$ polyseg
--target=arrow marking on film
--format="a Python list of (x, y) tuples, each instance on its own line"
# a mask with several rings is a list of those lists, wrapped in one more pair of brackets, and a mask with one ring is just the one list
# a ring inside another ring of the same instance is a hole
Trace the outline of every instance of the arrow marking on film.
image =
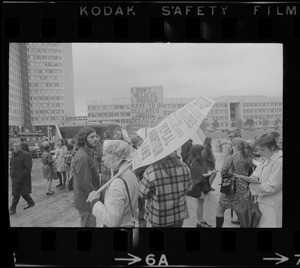
[(280, 256), (280, 258), (263, 258), (263, 260), (277, 260), (275, 261), (279, 260), (278, 261), (276, 264), (276, 265), (281, 263), (284, 262), (288, 261), (289, 259), (289, 258), (284, 256), (277, 253), (274, 253), (278, 256)]
[(115, 258), (116, 261), (132, 261), (127, 264), (130, 265), (134, 263), (142, 261), (141, 260), (141, 258), (140, 258), (129, 253), (127, 254), (129, 255), (133, 258)]

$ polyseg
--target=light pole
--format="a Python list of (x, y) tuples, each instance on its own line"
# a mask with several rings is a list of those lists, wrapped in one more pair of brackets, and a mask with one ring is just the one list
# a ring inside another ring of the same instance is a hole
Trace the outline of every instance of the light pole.
[(51, 141), (52, 137), (52, 131), (51, 133), (52, 128), (50, 126), (49, 128), (49, 141)]

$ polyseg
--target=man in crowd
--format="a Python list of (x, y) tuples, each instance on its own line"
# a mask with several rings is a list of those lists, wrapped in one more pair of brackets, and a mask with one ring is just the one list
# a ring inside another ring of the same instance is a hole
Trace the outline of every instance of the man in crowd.
[(33, 200), (30, 195), (31, 191), (31, 177), (32, 163), (32, 159), (29, 153), (23, 150), (20, 142), (15, 142), (10, 162), (10, 174), (12, 181), (12, 197), (13, 195), (12, 203), (10, 209), (10, 215), (16, 214), (16, 208), (21, 196), (28, 202), (28, 206), (23, 209), (27, 209), (34, 206), (35, 204)]
[(98, 143), (99, 138), (94, 129), (90, 127), (84, 127), (79, 130), (77, 144), (80, 147), (74, 157), (73, 169), (74, 183), (74, 203), (75, 207), (79, 212), (81, 219), (81, 227), (96, 227), (96, 219), (93, 215), (91, 210), (90, 203), (87, 203), (86, 201), (90, 192), (98, 190), (100, 188), (99, 175), (97, 167), (93, 157), (93, 151), (96, 147)]
[(29, 154), (30, 152), (30, 150), (25, 138), (20, 138), (21, 144), (21, 146), (23, 150), (28, 152)]

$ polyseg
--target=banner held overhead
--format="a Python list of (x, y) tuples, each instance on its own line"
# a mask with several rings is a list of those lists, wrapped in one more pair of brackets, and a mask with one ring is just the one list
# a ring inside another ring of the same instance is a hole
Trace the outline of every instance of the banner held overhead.
[(147, 137), (137, 150), (133, 157), (133, 168), (134, 170), (140, 167), (151, 164), (163, 158), (176, 150), (196, 133), (201, 123), (214, 105), (215, 101), (207, 97), (198, 97), (178, 110), (171, 114), (152, 129), (147, 135)]

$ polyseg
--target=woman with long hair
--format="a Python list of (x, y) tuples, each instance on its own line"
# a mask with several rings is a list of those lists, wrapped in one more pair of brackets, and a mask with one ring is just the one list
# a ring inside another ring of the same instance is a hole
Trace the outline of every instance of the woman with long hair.
[[(232, 141), (233, 155), (230, 154), (226, 157), (221, 170), (221, 177), (229, 177), (234, 173), (240, 175), (248, 175), (249, 169), (251, 168), (252, 164), (251, 152), (248, 149), (247, 143), (241, 138), (236, 137)], [(235, 193), (227, 194), (221, 193), (217, 209), (216, 218), (216, 227), (222, 228), (224, 221), (224, 212), (228, 209), (236, 210), (237, 206), (244, 202), (248, 202), (251, 196), (248, 184), (249, 183), (239, 178), (235, 177), (236, 189)]]
[[(203, 144), (204, 148), (204, 153), (203, 151), (204, 158), (206, 165), (208, 171), (212, 171), (215, 170), (215, 166), (216, 160), (212, 150), (212, 138), (210, 137), (206, 137)], [(215, 189), (214, 190), (211, 186), (216, 176), (216, 173), (211, 173), (213, 174), (205, 179), (207, 179), (209, 184), (210, 190), (214, 191)]]
[(193, 183), (193, 188), (187, 195), (197, 199), (197, 218), (198, 222), (195, 227), (202, 228), (208, 228), (212, 226), (207, 223), (203, 218), (203, 214), (204, 202), (206, 197), (208, 193), (211, 189), (208, 179), (212, 174), (216, 174), (217, 170), (211, 171), (207, 170), (206, 162), (204, 156), (204, 146), (198, 144), (194, 144), (191, 150), (191, 166), (190, 170)]

